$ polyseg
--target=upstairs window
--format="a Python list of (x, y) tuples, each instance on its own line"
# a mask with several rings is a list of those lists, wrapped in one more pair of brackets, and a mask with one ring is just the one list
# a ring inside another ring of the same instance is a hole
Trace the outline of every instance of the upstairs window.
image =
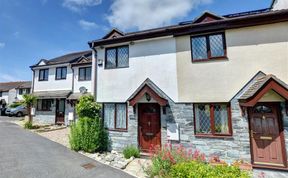
[(30, 93), (30, 89), (28, 88), (22, 88), (20, 89), (19, 90), (19, 95), (29, 94)]
[(81, 81), (90, 81), (91, 79), (91, 67), (83, 67), (79, 68), (79, 75), (78, 80)]
[(216, 33), (218, 34), (213, 34), (191, 37), (192, 58), (193, 61), (202, 61), (220, 58), (226, 58), (226, 44), (225, 37), (224, 33)]
[(56, 74), (55, 79), (58, 80), (66, 79), (67, 71), (67, 67), (57, 67), (56, 70)]
[(129, 47), (127, 46), (123, 46), (119, 47), (109, 48), (106, 49), (105, 66), (106, 69), (121, 68), (130, 66), (129, 65)]
[(194, 105), (195, 128), (195, 134), (199, 136), (205, 136), (209, 135), (214, 136), (231, 136), (232, 134), (231, 119), (230, 106), (227, 104), (196, 104)]
[(109, 129), (110, 130), (127, 130), (127, 107), (126, 103), (106, 103), (103, 108), (104, 110), (104, 121), (105, 127)]
[(0, 97), (2, 97), (2, 92), (0, 90)]
[(40, 69), (39, 72), (39, 81), (48, 81), (49, 69)]

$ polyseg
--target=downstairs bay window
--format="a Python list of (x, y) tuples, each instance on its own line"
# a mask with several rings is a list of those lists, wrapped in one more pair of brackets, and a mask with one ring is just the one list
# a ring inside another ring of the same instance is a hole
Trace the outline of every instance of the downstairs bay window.
[(194, 104), (194, 115), (195, 135), (198, 136), (231, 136), (232, 134), (231, 119), (231, 115), (230, 106), (227, 104)]
[(127, 130), (127, 107), (126, 103), (106, 103), (103, 105), (104, 123), (105, 127), (109, 129), (110, 130)]

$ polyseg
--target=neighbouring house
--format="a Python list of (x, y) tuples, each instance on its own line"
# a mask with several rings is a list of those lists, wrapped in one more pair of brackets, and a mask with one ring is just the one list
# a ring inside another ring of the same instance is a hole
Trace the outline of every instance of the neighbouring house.
[(31, 81), (20, 81), (16, 82), (6, 82), (0, 83), (0, 108), (5, 108), (6, 106), (19, 101), (23, 100), (23, 97), (21, 97), (25, 94), (29, 94), (31, 90)]
[(91, 77), (91, 59), (92, 51), (84, 51), (68, 54), (48, 60), (42, 59), (36, 64), (31, 67), (33, 74), (33, 82), (32, 89), (33, 95), (37, 96), (37, 104), (35, 110), (34, 121), (44, 124), (63, 124), (68, 125), (70, 120), (71, 122), (77, 118), (75, 111), (75, 105), (77, 101), (81, 95), (91, 93), (91, 84), (92, 86)]
[(105, 126), (109, 131), (111, 142), (111, 149), (121, 150), (127, 145), (136, 145), (143, 151), (148, 151), (151, 145), (163, 146), (167, 143), (176, 144), (180, 143), (187, 147), (200, 150), (208, 156), (216, 155), (229, 162), (239, 159), (251, 162), (254, 167), (270, 168), (287, 170), (288, 134), (288, 13), (286, 0), (273, 1), (271, 8), (221, 16), (210, 12), (205, 12), (196, 19), (171, 26), (135, 32), (123, 33), (115, 28), (101, 39), (90, 41), (89, 44), (93, 52), (92, 59), (92, 74), (95, 78), (96, 82), (92, 84), (92, 89), (98, 102), (103, 104), (103, 115)]

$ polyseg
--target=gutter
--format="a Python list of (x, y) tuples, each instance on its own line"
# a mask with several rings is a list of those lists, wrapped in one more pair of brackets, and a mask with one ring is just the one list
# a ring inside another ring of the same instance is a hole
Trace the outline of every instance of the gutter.
[(288, 21), (288, 9), (284, 10), (272, 11), (260, 14), (250, 15), (238, 17), (230, 18), (226, 18), (222, 20), (218, 20), (210, 22), (194, 24), (181, 25), (159, 28), (161, 29), (155, 29), (137, 32), (120, 37), (112, 39), (104, 39), (96, 40), (88, 42), (91, 49), (95, 48), (97, 46), (113, 44), (126, 42), (139, 40), (159, 37), (171, 35), (175, 36), (179, 36), (198, 33), (215, 31), (229, 29), (246, 27), (253, 26), (269, 24), (281, 22)]

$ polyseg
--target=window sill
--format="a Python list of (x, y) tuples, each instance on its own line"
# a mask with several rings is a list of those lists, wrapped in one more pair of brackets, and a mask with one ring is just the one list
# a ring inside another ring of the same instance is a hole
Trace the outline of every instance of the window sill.
[(40, 82), (44, 82), (49, 80), (37, 80)]
[(61, 80), (66, 80), (66, 78), (62, 78), (64, 79), (55, 79), (56, 81)]
[(91, 81), (91, 79), (89, 80), (78, 80), (79, 82), (90, 81)]
[(118, 67), (108, 68), (106, 67), (103, 69), (107, 70), (114, 69), (120, 69), (129, 68), (129, 66), (124, 66), (126, 67)]
[(195, 59), (192, 59), (192, 62), (195, 63), (201, 62), (214, 61), (219, 61), (228, 60), (228, 57), (226, 56), (221, 56), (219, 57), (213, 57), (206, 59), (197, 59), (199, 60)]
[(201, 134), (196, 134), (195, 137), (198, 138), (222, 138), (231, 139), (234, 137), (231, 135), (215, 135)]
[(128, 132), (128, 130), (126, 129), (111, 129), (105, 128), (109, 131), (118, 132)]

